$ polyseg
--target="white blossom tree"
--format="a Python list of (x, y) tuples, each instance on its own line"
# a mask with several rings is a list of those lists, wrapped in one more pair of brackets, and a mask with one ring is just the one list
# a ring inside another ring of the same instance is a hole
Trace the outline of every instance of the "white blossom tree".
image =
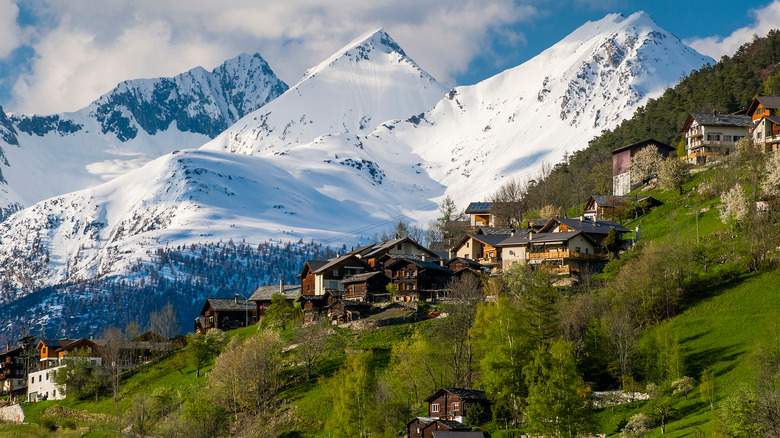
[(745, 197), (742, 186), (738, 183), (720, 198), (722, 202), (720, 217), (723, 223), (728, 224), (731, 228), (733, 233), (734, 226), (742, 222), (748, 217), (749, 209), (748, 203)]
[(766, 173), (766, 178), (763, 187), (764, 191), (767, 195), (775, 197), (780, 196), (780, 153), (774, 151), (770, 156), (765, 165)]
[(658, 174), (663, 157), (658, 151), (657, 146), (649, 146), (638, 151), (630, 160), (631, 178), (631, 185), (644, 184)]

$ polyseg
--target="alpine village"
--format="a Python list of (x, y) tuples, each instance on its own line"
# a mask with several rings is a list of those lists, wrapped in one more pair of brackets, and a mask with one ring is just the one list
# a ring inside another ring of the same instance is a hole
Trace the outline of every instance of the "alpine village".
[(495, 196), (458, 207), (448, 198), (440, 206), (440, 217), (426, 229), (401, 221), (366, 246), (336, 249), (327, 260), (308, 260), (299, 267), (298, 284), (275, 284), (204, 300), (190, 327), (180, 327), (170, 304), (123, 327), (114, 327), (76, 339), (41, 338), (30, 332), (0, 352), (0, 378), (3, 395), (0, 430), (8, 436), (317, 437), (588, 437), (593, 436), (780, 437), (780, 152), (780, 34), (773, 32), (742, 47), (732, 56), (694, 72), (613, 130), (604, 132), (582, 150), (528, 181), (513, 181), (495, 189)]

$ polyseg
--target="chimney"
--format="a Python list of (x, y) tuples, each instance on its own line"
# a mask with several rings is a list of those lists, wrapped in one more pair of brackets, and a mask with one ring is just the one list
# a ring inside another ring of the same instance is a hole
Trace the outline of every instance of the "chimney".
[(89, 340), (92, 341), (94, 340), (94, 332), (90, 332), (89, 336)]
[(427, 261), (427, 257), (426, 255), (422, 255), (421, 258), (421, 259), (423, 262)]
[(238, 294), (235, 294), (234, 302), (237, 304), (238, 304)]
[(440, 259), (439, 262), (440, 266), (443, 267), (445, 266), (444, 260), (442, 259)]
[(530, 243), (532, 241), (533, 231), (529, 231), (528, 235), (528, 239)]
[(7, 347), (6, 352), (8, 349), (9, 351), (11, 346), (10, 342), (11, 341), (7, 342)]
[(279, 292), (280, 294), (284, 294), (284, 279), (282, 278), (280, 278), (280, 288)]

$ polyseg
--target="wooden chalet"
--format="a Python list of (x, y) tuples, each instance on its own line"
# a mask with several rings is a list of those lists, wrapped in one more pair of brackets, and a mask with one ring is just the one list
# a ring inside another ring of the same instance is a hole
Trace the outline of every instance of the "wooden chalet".
[(540, 229), (539, 233), (534, 233), (534, 238), (543, 233), (553, 233), (575, 231), (581, 231), (599, 247), (603, 246), (605, 240), (611, 229), (616, 229), (620, 237), (625, 233), (631, 231), (618, 223), (613, 221), (591, 220), (587, 220), (584, 216), (576, 219), (560, 218), (552, 219)]
[(200, 333), (213, 328), (219, 329), (224, 331), (247, 326), (256, 323), (258, 319), (256, 304), (247, 299), (240, 299), (236, 294), (234, 298), (207, 298), (198, 318), (195, 321), (195, 331)]
[(0, 353), (0, 389), (3, 395), (8, 395), (13, 398), (19, 395), (26, 394), (27, 382), (25, 372), (23, 352), (23, 347), (19, 345), (11, 347), (9, 343), (6, 349)]
[(458, 388), (442, 388), (437, 391), (425, 399), (429, 406), (429, 417), (441, 420), (452, 420), (463, 423), (469, 410), (478, 405), (482, 407), (485, 413), (489, 415), (490, 409), (490, 404), (484, 391)]
[(84, 338), (79, 339), (41, 339), (36, 346), (36, 350), (38, 350), (40, 355), (40, 368), (44, 369), (61, 365), (62, 360), (69, 355), (85, 349), (93, 355), (89, 357), (100, 358), (100, 348), (94, 341)]
[(313, 323), (317, 321), (325, 315), (330, 305), (336, 301), (337, 297), (332, 294), (327, 290), (324, 295), (300, 295), (296, 301), (299, 303), (303, 316), (303, 324), (305, 325)]
[(338, 324), (354, 321), (370, 316), (371, 312), (371, 304), (366, 302), (342, 299), (343, 298), (335, 298), (330, 304), (326, 306), (328, 319), (333, 323)]
[(764, 153), (776, 151), (780, 148), (780, 96), (758, 96), (753, 99), (747, 111), (747, 115), (751, 118), (753, 125), (751, 131), (754, 144), (760, 151)]
[(373, 269), (381, 269), (383, 261), (387, 261), (395, 256), (408, 256), (420, 259), (439, 260), (440, 257), (434, 252), (430, 250), (408, 237), (387, 241), (382, 243), (361, 248), (357, 254), (365, 262)]
[(257, 288), (249, 298), (250, 302), (254, 303), (258, 320), (264, 316), (265, 312), (271, 304), (274, 295), (280, 294), (286, 297), (288, 301), (294, 301), (302, 291), (302, 285), (285, 285), (282, 280), (278, 286), (261, 286)]
[(529, 264), (547, 269), (552, 272), (563, 275), (577, 275), (583, 272), (594, 272), (602, 269), (607, 257), (606, 253), (591, 239), (583, 231), (564, 231), (560, 232), (532, 233), (525, 235), (518, 235), (508, 238), (500, 244), (504, 248), (503, 269), (509, 269), (512, 264)]
[(452, 277), (452, 271), (439, 263), (403, 256), (385, 262), (385, 274), (398, 289), (395, 300), (407, 302), (419, 300), (436, 299)]
[(642, 182), (632, 182), (630, 163), (632, 158), (640, 151), (649, 147), (656, 147), (661, 156), (665, 158), (675, 153), (676, 149), (669, 145), (651, 138), (642, 141), (618, 148), (612, 151), (613, 159), (613, 195), (617, 196), (621, 196), (640, 186)]
[(466, 208), (465, 213), (469, 218), (469, 223), (472, 228), (477, 227), (496, 227), (501, 225), (500, 221), (495, 214), (494, 209), (494, 203), (488, 202), (480, 201), (478, 202), (471, 202)]
[(501, 250), (498, 244), (509, 236), (504, 235), (482, 234), (467, 234), (450, 250), (455, 258), (461, 258), (473, 260), (488, 268), (495, 270), (501, 268)]
[[(466, 432), (471, 431), (471, 428), (458, 421), (442, 419), (430, 417), (417, 417), (406, 424), (407, 438), (433, 438), (435, 432), (460, 432), (457, 437)], [(435, 436), (443, 436), (438, 434)]]
[(340, 281), (369, 270), (371, 268), (353, 253), (343, 255), (324, 262), (316, 261), (307, 261), (299, 276), (301, 279), (302, 291), (302, 295), (324, 295), (327, 291), (338, 295), (343, 291)]
[(743, 114), (736, 114), (720, 115), (716, 113), (706, 114), (695, 114), (691, 113), (688, 117), (682, 130), (686, 140), (686, 160), (692, 164), (702, 164), (725, 156), (735, 149), (736, 142), (749, 135), (749, 129), (754, 125), (750, 116)]
[(647, 196), (624, 196), (592, 195), (586, 203), (583, 214), (584, 218), (591, 220), (601, 220), (605, 219), (614, 220), (624, 213), (627, 208), (633, 204), (641, 205), (646, 204), (647, 209), (651, 209), (664, 203), (654, 198)]
[(453, 271), (453, 279), (459, 278), (465, 275), (470, 275), (480, 279), (484, 275), (489, 273), (489, 269), (485, 268), (479, 263), (473, 260), (466, 258), (458, 257), (451, 260), (446, 263), (447, 268)]
[(389, 297), (386, 287), (391, 281), (383, 272), (377, 271), (358, 274), (341, 281), (344, 289), (341, 297), (345, 299), (366, 302), (387, 301)]

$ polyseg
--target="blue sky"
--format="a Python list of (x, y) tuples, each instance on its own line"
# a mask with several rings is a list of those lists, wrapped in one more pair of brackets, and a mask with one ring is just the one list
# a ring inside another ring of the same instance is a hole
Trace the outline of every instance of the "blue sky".
[(602, 19), (607, 13), (629, 14), (644, 9), (661, 26), (701, 52), (716, 59), (732, 52), (755, 34), (764, 35), (769, 29), (780, 27), (780, 1), (700, 1), (562, 0), (555, 2), (536, 0), (290, 0), (223, 0), (138, 0), (131, 2), (96, 0), (0, 0), (0, 104), (8, 111), (45, 114), (79, 109), (126, 79), (174, 75), (199, 65), (209, 69), (242, 52), (259, 52), (283, 80), (293, 85), (307, 70), (362, 33), (382, 27), (427, 71), (448, 86), (472, 84), (526, 61), (564, 37), (586, 21)]

